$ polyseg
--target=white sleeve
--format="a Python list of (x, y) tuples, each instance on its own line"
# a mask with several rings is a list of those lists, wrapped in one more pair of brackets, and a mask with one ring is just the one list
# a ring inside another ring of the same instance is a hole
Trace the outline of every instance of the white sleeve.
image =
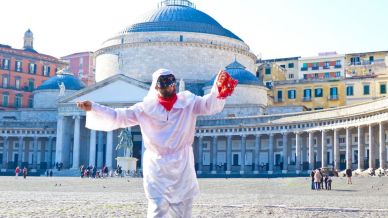
[(138, 125), (138, 116), (142, 110), (140, 104), (136, 104), (128, 108), (121, 108), (115, 109), (101, 105), (96, 103), (92, 103), (92, 110), (87, 112), (86, 113), (86, 127), (90, 129), (102, 131), (110, 131), (115, 129), (128, 127), (131, 126)]
[(218, 88), (214, 84), (210, 92), (210, 93), (202, 97), (200, 96), (196, 96), (193, 111), (194, 114), (201, 115), (210, 115), (218, 113), (222, 111), (224, 107), (226, 100), (227, 99), (221, 99), (217, 98), (218, 94)]

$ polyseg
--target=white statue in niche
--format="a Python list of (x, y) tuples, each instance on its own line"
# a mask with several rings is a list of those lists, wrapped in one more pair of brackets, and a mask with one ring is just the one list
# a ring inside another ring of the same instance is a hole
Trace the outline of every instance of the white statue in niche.
[(59, 89), (59, 96), (64, 96), (65, 94), (65, 88), (66, 90), (65, 85), (62, 81), (59, 85), (58, 83)]

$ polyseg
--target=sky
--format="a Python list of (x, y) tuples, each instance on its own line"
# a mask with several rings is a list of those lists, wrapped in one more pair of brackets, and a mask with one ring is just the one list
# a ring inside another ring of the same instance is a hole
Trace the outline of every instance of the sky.
[[(340, 54), (373, 51), (388, 51), (388, 1), (384, 0), (190, 0), (195, 4), (197, 9), (209, 15), (218, 21), (223, 27), (228, 29), (238, 36), (251, 47), (251, 52), (264, 59), (302, 56), (303, 57), (316, 56), (320, 52), (328, 52), (335, 51)], [(65, 56), (73, 53), (98, 50), (103, 42), (124, 28), (136, 22), (143, 14), (156, 8), (160, 0), (9, 0), (1, 2), (0, 23), (0, 44), (5, 44), (17, 48), (23, 48), (23, 37), (26, 30), (30, 28), (34, 35), (34, 49), (41, 53), (59, 57)]]

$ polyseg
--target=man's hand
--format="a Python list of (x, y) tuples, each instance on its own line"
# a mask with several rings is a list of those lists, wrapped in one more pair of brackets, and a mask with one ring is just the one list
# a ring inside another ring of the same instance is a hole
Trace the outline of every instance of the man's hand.
[(219, 72), (218, 77), (216, 83), (219, 93), (217, 97), (217, 98), (222, 99), (224, 99), (229, 96), (233, 94), (234, 89), (237, 85), (238, 81), (234, 79), (225, 71), (220, 71), (220, 74)]
[(76, 103), (77, 107), (78, 107), (83, 110), (86, 111), (91, 111), (92, 105), (93, 104), (89, 101), (80, 101)]

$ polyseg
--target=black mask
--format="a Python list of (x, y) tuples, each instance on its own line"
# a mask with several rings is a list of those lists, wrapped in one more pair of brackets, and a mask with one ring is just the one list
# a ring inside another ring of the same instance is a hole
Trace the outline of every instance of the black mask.
[(159, 86), (157, 87), (163, 89), (176, 84), (176, 80), (174, 76), (175, 75), (170, 74), (168, 75), (163, 75), (159, 76), (158, 81), (157, 79), (157, 84), (155, 85)]

